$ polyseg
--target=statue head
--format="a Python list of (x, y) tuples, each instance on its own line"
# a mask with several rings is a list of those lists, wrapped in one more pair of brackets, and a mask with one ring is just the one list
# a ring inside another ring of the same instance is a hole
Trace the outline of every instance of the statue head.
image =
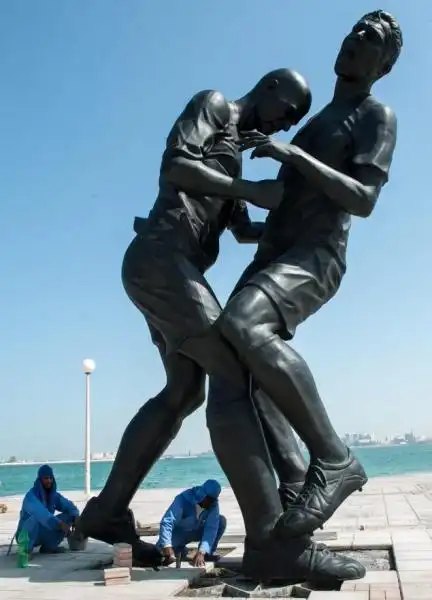
[(364, 82), (370, 85), (383, 76), (389, 73), (399, 56), (403, 43), (402, 33), (399, 25), (393, 16), (382, 10), (376, 10), (365, 15), (359, 20), (344, 40), (341, 47), (335, 63), (335, 72), (338, 77), (347, 81)]
[(267, 135), (283, 130), (288, 131), (291, 126), (297, 124), (309, 111), (312, 99), (309, 87), (305, 79), (295, 71), (288, 69), (279, 69), (270, 72), (260, 80), (247, 96), (249, 107), (246, 122), (242, 124), (242, 130), (255, 129)]

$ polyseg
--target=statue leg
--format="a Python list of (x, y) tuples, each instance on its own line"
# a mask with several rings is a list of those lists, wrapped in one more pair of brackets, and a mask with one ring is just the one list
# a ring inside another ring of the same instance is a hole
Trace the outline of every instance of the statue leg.
[[(276, 404), (253, 381), (252, 390), (252, 399), (263, 428), (273, 465), (279, 480), (279, 495), (284, 511), (293, 502), (303, 487), (307, 471), (307, 463), (299, 447), (290, 424)], [(253, 261), (245, 270), (239, 279), (230, 296), (229, 300), (242, 290), (249, 280), (259, 269), (260, 265)]]
[(265, 435), (273, 465), (279, 480), (279, 494), (283, 510), (287, 509), (289, 505), (293, 503), (304, 486), (308, 465), (300, 449), (289, 422), (276, 404), (261, 390), (255, 387), (252, 393), (252, 398)]
[(109, 477), (98, 497), (109, 515), (121, 514), (130, 503), (136, 491), (153, 466), (176, 436), (180, 429), (184, 419), (200, 407), (205, 399), (205, 373), (199, 365), (188, 358), (177, 353), (173, 353), (163, 358), (167, 376), (167, 383), (163, 390), (144, 404), (133, 418), (124, 432)]
[[(285, 259), (276, 265), (272, 264), (265, 275), (269, 276), (252, 277), (251, 282), (231, 299), (217, 323), (218, 328), (224, 337), (236, 350), (258, 384), (278, 405), (307, 446), (311, 457), (311, 464), (304, 489), (293, 506), (289, 508), (276, 529), (282, 535), (299, 535), (310, 532), (323, 524), (352, 492), (361, 488), (367, 480), (364, 470), (341, 441), (334, 430), (317, 390), (313, 377), (305, 361), (280, 337), (279, 332), (295, 330), (295, 325), (306, 317), (305, 303), (310, 312), (317, 309), (328, 291), (323, 282), (317, 283), (315, 273), (306, 271), (304, 263), (286, 264)], [(285, 304), (285, 309), (274, 302), (279, 293)], [(271, 285), (268, 291), (268, 280), (272, 274), (279, 287)], [(314, 266), (322, 258), (318, 256), (311, 261)]]
[(205, 337), (187, 339), (178, 350), (199, 362), (211, 376), (207, 410), (207, 419), (214, 451), (231, 485), (243, 515), (246, 531), (246, 539), (243, 572), (257, 580), (304, 580), (316, 582), (334, 580), (357, 579), (364, 576), (366, 570), (357, 561), (331, 552), (323, 545), (313, 544), (309, 535), (288, 539), (283, 537), (276, 539), (273, 533), (282, 509), (269, 452), (262, 425), (250, 396), (250, 376), (240, 364), (237, 357), (219, 335), (214, 327)]
[(80, 518), (79, 535), (85, 537), (92, 537), (108, 543), (127, 542), (133, 545), (134, 558), (140, 566), (156, 566), (161, 560), (159, 551), (155, 552), (154, 546), (140, 541), (136, 532), (133, 516), (127, 508), (141, 482), (177, 434), (184, 419), (202, 405), (205, 399), (205, 372), (191, 359), (176, 353), (167, 355), (163, 338), (154, 328), (150, 326), (153, 341), (157, 345), (166, 371), (167, 383), (163, 390), (156, 396), (145, 403), (133, 418), (123, 434), (110, 474), (99, 496), (90, 500), (87, 504)]

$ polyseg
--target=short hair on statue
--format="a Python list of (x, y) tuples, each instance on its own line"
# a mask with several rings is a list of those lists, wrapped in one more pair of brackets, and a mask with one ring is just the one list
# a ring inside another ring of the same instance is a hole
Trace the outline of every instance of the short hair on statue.
[(385, 72), (390, 71), (400, 55), (403, 44), (403, 37), (401, 29), (395, 18), (389, 13), (383, 10), (375, 10), (364, 15), (359, 21), (373, 21), (381, 24), (384, 30), (386, 37), (386, 44), (388, 49), (387, 54), (387, 58), (385, 66)]

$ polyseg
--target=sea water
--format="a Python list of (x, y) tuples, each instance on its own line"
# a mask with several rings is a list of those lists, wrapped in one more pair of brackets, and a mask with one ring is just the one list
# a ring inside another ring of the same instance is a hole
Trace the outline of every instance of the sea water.
[[(397, 475), (411, 473), (432, 471), (432, 444), (414, 444), (397, 446), (381, 446), (365, 448), (353, 448), (354, 452), (364, 465), (369, 477)], [(208, 478), (217, 478), (223, 487), (229, 484), (214, 455), (203, 455), (198, 457), (166, 458), (158, 461), (143, 483), (142, 488), (185, 488), (199, 484)], [(0, 496), (24, 494), (32, 484), (35, 478), (38, 465), (26, 464), (24, 465), (0, 465)], [(60, 490), (82, 490), (84, 481), (84, 464), (81, 462), (52, 464)], [(111, 468), (111, 462), (97, 461), (91, 463), (91, 488), (95, 490), (102, 488)]]

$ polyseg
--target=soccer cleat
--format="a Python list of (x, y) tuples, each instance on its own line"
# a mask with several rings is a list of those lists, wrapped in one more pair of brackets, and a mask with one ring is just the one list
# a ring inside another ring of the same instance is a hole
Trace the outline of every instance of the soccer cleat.
[(275, 526), (275, 532), (278, 538), (286, 539), (312, 533), (326, 522), (343, 502), (354, 492), (359, 490), (367, 483), (367, 476), (362, 466), (348, 449), (348, 457), (346, 461), (337, 464), (327, 463), (317, 459), (312, 462), (307, 473), (305, 485), (293, 503), (289, 505)]

